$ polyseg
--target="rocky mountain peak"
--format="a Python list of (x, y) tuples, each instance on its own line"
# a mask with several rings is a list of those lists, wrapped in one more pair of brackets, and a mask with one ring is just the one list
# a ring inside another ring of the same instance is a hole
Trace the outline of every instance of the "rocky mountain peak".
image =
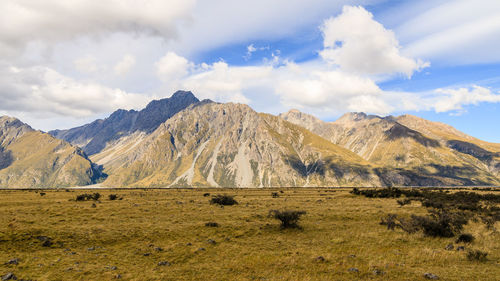
[(75, 145), (81, 146), (88, 155), (92, 155), (97, 153), (104, 149), (109, 142), (131, 134), (137, 131), (149, 133), (153, 132), (161, 124), (177, 113), (183, 110), (191, 105), (201, 103), (191, 91), (177, 91), (171, 97), (152, 101), (141, 111), (120, 109), (114, 112), (107, 118), (103, 120), (97, 120), (89, 124), (67, 130), (55, 130), (48, 133), (56, 137), (67, 141)]
[(191, 91), (179, 90), (178, 90), (170, 97), (173, 98), (177, 99), (181, 98), (184, 98), (197, 99)]
[(34, 131), (30, 126), (15, 118), (7, 116), (0, 116), (0, 145), (3, 143), (9, 143), (14, 139), (21, 136), (27, 132)]
[(352, 122), (352, 121), (356, 122), (368, 119), (369, 117), (368, 115), (362, 112), (348, 112), (350, 113), (346, 113), (340, 117), (337, 121), (340, 122)]

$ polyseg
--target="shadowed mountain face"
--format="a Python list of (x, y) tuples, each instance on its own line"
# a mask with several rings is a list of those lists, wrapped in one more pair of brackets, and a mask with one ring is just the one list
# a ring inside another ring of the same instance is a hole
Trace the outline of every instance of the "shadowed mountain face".
[(92, 163), (80, 149), (71, 145), (65, 141), (56, 139), (48, 134), (33, 130), (31, 127), (14, 118), (4, 116), (0, 118), (0, 187), (5, 188), (60, 187), (79, 185), (86, 185), (94, 183), (104, 177), (98, 166)]
[(117, 110), (104, 120), (97, 120), (89, 124), (66, 130), (56, 130), (48, 132), (57, 138), (62, 139), (80, 147), (89, 155), (95, 154), (103, 150), (108, 142), (113, 141), (137, 131), (149, 133), (155, 130), (158, 126), (177, 113), (192, 104), (200, 102), (190, 91), (178, 91), (171, 96), (172, 97), (150, 102), (145, 108), (140, 111), (130, 110)]
[(496, 144), (486, 143), (466, 135), (445, 124), (428, 121), (414, 116), (406, 115), (397, 117), (389, 116), (384, 118), (362, 113), (350, 113), (346, 114), (334, 122), (324, 122), (312, 116), (296, 110), (292, 110), (279, 116), (293, 123), (304, 127), (338, 145), (355, 152), (364, 159), (377, 166), (376, 173), (385, 185), (466, 185), (499, 184), (499, 156), (500, 147)]

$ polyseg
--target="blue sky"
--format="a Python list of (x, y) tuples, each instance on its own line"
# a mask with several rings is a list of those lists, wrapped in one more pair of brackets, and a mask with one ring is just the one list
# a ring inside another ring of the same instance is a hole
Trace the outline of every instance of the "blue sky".
[(381, 115), (413, 114), (431, 120), (447, 123), (468, 134), (492, 142), (500, 142), (500, 130), (495, 130), (500, 118), (497, 110), (500, 100), (500, 2), (495, 0), (470, 1), (466, 0), (432, 0), (410, 1), (370, 0), (310, 0), (240, 1), (151, 0), (148, 6), (133, 0), (103, 1), (99, 5), (82, 0), (61, 1), (47, 0), (42, 3), (7, 0), (0, 3), (5, 23), (0, 27), (0, 113), (18, 117), (36, 128), (44, 130), (73, 127), (106, 116), (117, 108), (141, 108), (151, 100), (170, 96), (177, 89), (191, 90), (200, 98), (208, 98), (221, 102), (240, 102), (248, 104), (258, 111), (276, 114), (295, 108), (331, 122), (346, 112), (359, 111)]

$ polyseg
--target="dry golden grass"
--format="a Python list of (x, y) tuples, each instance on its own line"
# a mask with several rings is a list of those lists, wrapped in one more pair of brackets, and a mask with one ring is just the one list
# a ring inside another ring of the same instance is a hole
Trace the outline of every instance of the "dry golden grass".
[[(488, 252), (488, 262), (472, 262), (467, 260), (465, 252), (449, 251), (444, 249), (447, 244), (455, 242), (453, 238), (431, 238), (418, 234), (410, 235), (398, 230), (390, 231), (379, 224), (380, 218), (388, 213), (407, 214), (425, 214), (426, 210), (416, 202), (400, 208), (394, 199), (371, 199), (350, 195), (347, 189), (284, 189), (279, 198), (272, 198), (271, 192), (280, 192), (272, 189), (191, 190), (171, 189), (167, 190), (63, 190), (45, 191), (45, 197), (33, 191), (0, 191), (0, 276), (12, 271), (18, 278), (38, 280), (112, 280), (119, 274), (123, 280), (425, 280), (422, 274), (429, 272), (438, 275), (441, 280), (497, 280), (500, 275), (500, 234), (486, 230), (479, 222), (466, 225), (466, 232), (473, 233), (476, 239), (470, 247)], [(303, 210), (307, 212), (299, 223), (304, 229), (279, 229), (279, 222), (267, 216), (270, 209)], [(210, 198), (202, 195), (206, 193), (234, 195), (239, 204), (222, 208), (208, 203)], [(103, 198), (92, 208), (93, 201), (79, 202), (74, 201), (77, 194), (99, 192)], [(37, 236), (47, 236), (53, 239), (52, 247), (43, 247)], [(123, 200), (109, 201), (108, 194), (123, 196)], [(15, 258), (19, 259), (19, 265), (7, 265), (3, 263)], [(220, 227), (206, 227), (205, 222), (217, 222)], [(158, 266), (159, 261), (168, 261), (170, 266)], [(383, 275), (374, 274), (375, 269), (383, 271)], [(357, 268), (359, 272), (349, 272), (349, 268)], [(216, 244), (208, 243), (209, 239), (215, 240)], [(156, 251), (155, 247), (161, 247), (164, 251)], [(316, 260), (320, 256), (324, 257), (324, 261)]]

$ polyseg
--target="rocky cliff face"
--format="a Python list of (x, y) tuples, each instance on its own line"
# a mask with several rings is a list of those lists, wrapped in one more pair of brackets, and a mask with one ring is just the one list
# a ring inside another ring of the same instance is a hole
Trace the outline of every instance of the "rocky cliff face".
[(80, 147), (89, 155), (96, 154), (105, 148), (108, 142), (110, 142), (138, 131), (143, 132), (150, 133), (155, 130), (158, 126), (177, 113), (192, 104), (200, 102), (191, 92), (185, 91), (178, 91), (169, 98), (159, 100), (155, 100), (149, 103), (146, 108), (140, 111), (130, 110), (117, 110), (107, 118), (103, 120), (97, 120), (89, 124), (67, 130), (56, 130), (48, 132), (57, 138), (62, 139)]
[(97, 180), (102, 176), (99, 171), (79, 148), (75, 147), (64, 141), (56, 139), (48, 134), (33, 130), (31, 127), (14, 118), (4, 116), (0, 118), (0, 187), (7, 188), (60, 187), (79, 185), (86, 185), (91, 184)]
[(193, 106), (179, 113), (161, 125), (152, 133), (148, 135), (139, 132), (115, 143), (92, 158), (100, 164), (103, 164), (110, 175), (104, 185), (119, 186), (161, 186), (165, 187), (188, 186), (255, 187), (284, 186), (373, 186), (382, 184), (370, 164), (357, 155), (322, 138), (301, 127), (294, 125), (275, 116), (257, 113), (246, 105), (210, 103), (198, 106)]
[(284, 119), (307, 128), (330, 141), (356, 153), (364, 159), (377, 166), (378, 173), (386, 184), (407, 185), (454, 185), (499, 184), (495, 144), (481, 143), (447, 125), (428, 121), (414, 116), (386, 117), (370, 116), (363, 113), (348, 113), (334, 122), (324, 122), (312, 116), (295, 111), (290, 111), (279, 116)]

